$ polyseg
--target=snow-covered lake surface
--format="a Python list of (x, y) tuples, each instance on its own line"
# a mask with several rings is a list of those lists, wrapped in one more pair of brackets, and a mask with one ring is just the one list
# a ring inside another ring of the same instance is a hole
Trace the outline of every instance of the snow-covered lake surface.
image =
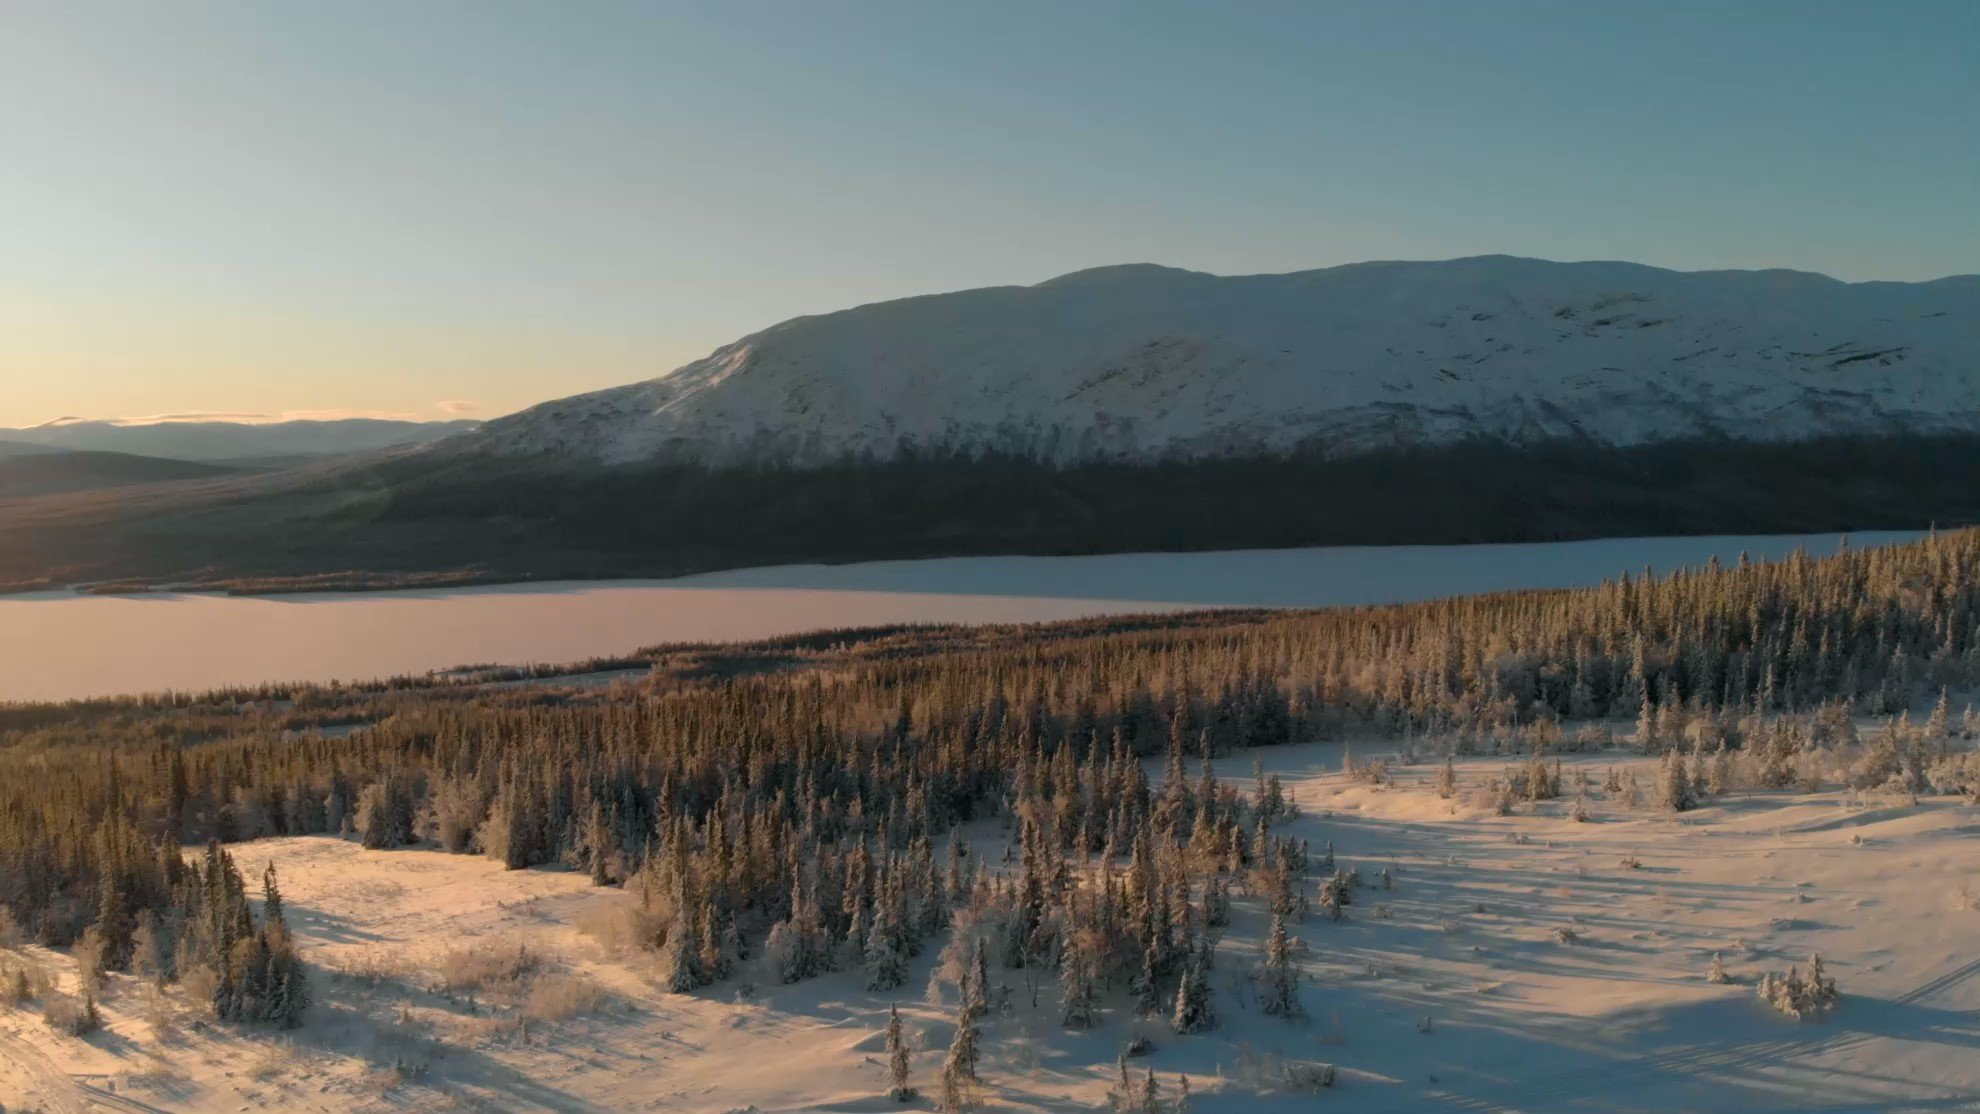
[[(1013, 622), (1223, 606), (1303, 607), (1384, 603), (1519, 588), (1587, 585), (1648, 566), (1658, 572), (1749, 553), (1755, 560), (1785, 556), (1800, 547), (1815, 556), (1835, 551), (1840, 535), (1614, 539), (1566, 543), (1441, 547), (1361, 547), (1068, 557), (968, 558), (746, 569), (667, 580), (540, 583), (441, 590), (244, 597), (166, 593), (101, 598), (65, 592), (0, 597), (0, 700), (55, 700), (164, 689), (197, 690), (275, 680), (361, 679), (478, 663), (562, 662), (625, 652), (663, 642), (745, 640), (815, 629), (910, 622)], [(1851, 534), (1850, 544), (1861, 547), (1913, 540), (1917, 531)]]

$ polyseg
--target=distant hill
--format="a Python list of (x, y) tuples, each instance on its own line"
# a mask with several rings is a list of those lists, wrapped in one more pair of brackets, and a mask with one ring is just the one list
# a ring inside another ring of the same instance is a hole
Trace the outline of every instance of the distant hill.
[(1778, 442), (1838, 436), (1980, 432), (1980, 275), (1916, 283), (1848, 282), (1791, 270), (1680, 272), (1626, 263), (1567, 263), (1497, 256), (1434, 262), (1374, 262), (1286, 274), (1225, 277), (1150, 265), (1097, 268), (1026, 287), (999, 287), (904, 299), (785, 321), (655, 380), (544, 403), (447, 443), (483, 455), (614, 465), (653, 463), (804, 467), (909, 454), (1013, 455), (1059, 464), (1229, 458), (1296, 451), (1343, 453), (1484, 439), (1521, 445), (1567, 438), (1623, 447), (1699, 438)]
[(191, 479), (204, 479), (235, 474), (235, 469), (211, 464), (107, 452), (47, 450), (30, 446), (30, 451), (9, 455), (4, 445), (0, 447), (0, 500), (104, 489)]
[(256, 423), (215, 421), (172, 421), (141, 423), (79, 419), (65, 419), (24, 429), (0, 429), (0, 442), (57, 449), (103, 451), (180, 460), (223, 462), (259, 460), (297, 460), (376, 451), (425, 443), (475, 428), (473, 421), (418, 422), (374, 419), (350, 419)]
[[(1625, 263), (1559, 263), (1499, 256), (1425, 263), (1369, 263), (1282, 275), (1225, 277), (1140, 265), (1084, 271), (1039, 284), (916, 297), (783, 322), (655, 380), (550, 402), (434, 442), (208, 482), (54, 495), (0, 506), (0, 582), (124, 580), (382, 585), (450, 575), (512, 579), (676, 574), (749, 565), (962, 555), (1524, 541), (1665, 534), (1804, 533), (1980, 522), (1980, 275), (1917, 283), (1851, 283), (1793, 271), (1677, 272)], [(244, 458), (301, 452), (295, 436)]]

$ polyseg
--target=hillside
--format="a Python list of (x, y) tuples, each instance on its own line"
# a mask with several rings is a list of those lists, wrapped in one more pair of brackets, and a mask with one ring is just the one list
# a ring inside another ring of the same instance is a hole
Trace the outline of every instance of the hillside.
[(233, 462), (320, 457), (369, 452), (423, 443), (471, 429), (475, 423), (466, 421), (417, 422), (363, 418), (261, 422), (185, 420), (133, 421), (66, 418), (23, 429), (0, 429), (0, 443), (68, 450), (114, 452), (179, 460)]
[(1980, 276), (1921, 283), (1854, 283), (1786, 271), (1681, 273), (1621, 263), (1564, 264), (1490, 256), (1438, 263), (1372, 263), (1292, 274), (1226, 278), (1148, 266), (1102, 268), (1042, 283), (907, 299), (777, 324), (658, 380), (547, 403), (438, 441), (253, 477), (19, 500), (0, 505), (0, 585), (127, 581), (269, 586), (384, 586), (444, 579), (525, 579), (677, 574), (750, 565), (938, 556), (1521, 541), (1673, 534), (1825, 532), (1980, 522)]
[(38, 455), (57, 450), (53, 450), (45, 446), (14, 441), (0, 440), (0, 460), (10, 459), (30, 455)]
[(0, 499), (6, 499), (228, 475), (234, 470), (216, 465), (111, 452), (50, 450), (9, 456), (0, 451)]
[(1486, 438), (1523, 443), (1566, 438), (1627, 446), (1698, 437), (1777, 441), (1823, 436), (1980, 430), (1980, 275), (1920, 283), (1851, 283), (1790, 271), (1682, 273), (1623, 263), (1556, 263), (1503, 256), (1426, 263), (1369, 263), (1289, 274), (1223, 277), (1146, 265), (1099, 268), (1037, 284), (904, 299), (783, 322), (653, 381), (547, 403), (448, 442), (448, 448), (509, 456), (545, 454), (593, 463), (798, 464), (903, 453), (1003, 453), (1056, 462), (1223, 457), (1315, 448), (1330, 453)]

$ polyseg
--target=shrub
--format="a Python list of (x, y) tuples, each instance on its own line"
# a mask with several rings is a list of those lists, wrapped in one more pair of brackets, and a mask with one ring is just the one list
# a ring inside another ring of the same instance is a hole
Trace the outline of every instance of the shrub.
[(44, 970), (30, 961), (22, 960), (16, 962), (0, 961), (0, 1004), (18, 1008), (32, 1001), (46, 1001), (53, 992), (52, 981)]
[(1827, 976), (1820, 955), (1811, 956), (1808, 972), (1805, 977), (1793, 966), (1784, 977), (1769, 973), (1764, 975), (1757, 988), (1759, 997), (1780, 1012), (1799, 1019), (1808, 1019), (1827, 1011), (1838, 1002), (1839, 997), (1834, 980)]
[(42, 1019), (51, 1029), (70, 1036), (81, 1037), (101, 1029), (102, 1021), (93, 995), (85, 994), (80, 1001), (61, 995), (50, 994), (47, 998)]
[(512, 946), (490, 942), (482, 942), (448, 952), (441, 959), (438, 966), (441, 990), (453, 994), (520, 993), (525, 982), (538, 971), (542, 958), (522, 943)]
[(536, 978), (522, 1007), (522, 1014), (531, 1021), (555, 1022), (594, 1012), (603, 1005), (606, 995), (602, 987), (587, 977), (573, 974), (552, 974)]

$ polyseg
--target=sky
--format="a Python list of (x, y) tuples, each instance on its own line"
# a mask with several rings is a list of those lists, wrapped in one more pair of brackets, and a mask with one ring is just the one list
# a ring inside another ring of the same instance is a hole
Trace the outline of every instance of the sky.
[(1142, 260), (1220, 273), (1282, 272), (1371, 259), (1432, 259), (1498, 252), (1557, 259), (1623, 259), (1682, 269), (1785, 266), (1853, 279), (1917, 280), (1980, 270), (1980, 2), (1911, 0), (1637, 4), (1500, 0), (1383, 3), (913, 2), (530, 3), (12, 0), (0, 9), (0, 424), (195, 413), (489, 417), (554, 397), (653, 377), (781, 319), (912, 294), (1042, 280), (1089, 266)]

